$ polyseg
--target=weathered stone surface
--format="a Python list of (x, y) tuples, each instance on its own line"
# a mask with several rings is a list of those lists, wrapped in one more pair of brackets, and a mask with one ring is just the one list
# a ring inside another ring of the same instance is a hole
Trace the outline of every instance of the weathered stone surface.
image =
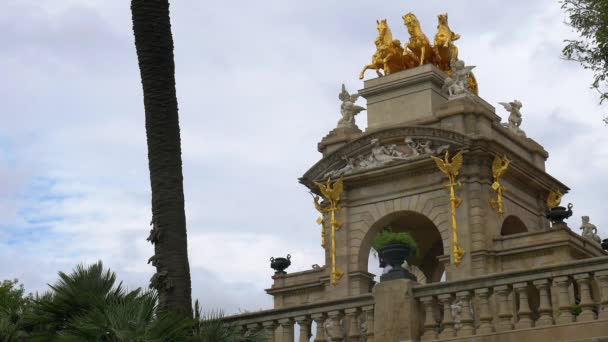
[(375, 300), (374, 313), (374, 337), (376, 341), (393, 342), (416, 340), (420, 333), (419, 326), (419, 314), (417, 304), (412, 294), (411, 288), (415, 283), (409, 280), (400, 279), (379, 283), (375, 285), (372, 292)]

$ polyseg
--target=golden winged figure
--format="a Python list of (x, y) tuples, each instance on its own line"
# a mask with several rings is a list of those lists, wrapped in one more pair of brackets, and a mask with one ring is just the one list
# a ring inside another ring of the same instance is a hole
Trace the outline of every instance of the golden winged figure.
[(449, 160), (449, 153), (447, 150), (443, 159), (433, 156), (431, 156), (435, 161), (438, 167), (445, 175), (449, 177), (451, 181), (455, 180), (459, 173), (459, 171), (463, 164), (463, 155), (464, 151), (461, 150)]
[(343, 185), (343, 179), (341, 178), (333, 184), (333, 188), (331, 182), (331, 178), (328, 178), (326, 184), (315, 182), (315, 183), (319, 188), (325, 198), (331, 201), (335, 201), (336, 202), (340, 201), (340, 198), (344, 188)]
[[(315, 206), (319, 211), (329, 213), (330, 215), (331, 239), (331, 260), (332, 262), (330, 278), (331, 276), (331, 284), (335, 286), (344, 274), (345, 273), (337, 268), (336, 237), (336, 231), (342, 227), (342, 223), (337, 220), (336, 215), (340, 210), (339, 204), (343, 190), (344, 190), (343, 178), (340, 178), (332, 184), (331, 178), (328, 178), (326, 184), (315, 182), (322, 194), (325, 200), (329, 201), (330, 205), (327, 209), (323, 209), (317, 198), (315, 198)], [(325, 238), (324, 225), (323, 228), (322, 244), (325, 249)], [(322, 218), (320, 223), (323, 223)]]
[(461, 248), (458, 243), (458, 231), (457, 224), (456, 209), (460, 206), (462, 199), (455, 194), (455, 186), (461, 186), (461, 183), (456, 179), (463, 164), (463, 149), (450, 159), (449, 153), (447, 150), (443, 159), (434, 156), (430, 156), (436, 161), (437, 167), (448, 177), (449, 183), (445, 186), (449, 189), (450, 195), (451, 214), (453, 241), (453, 259), (456, 266), (460, 264), (461, 260), (465, 253), (464, 249)]
[(493, 182), (492, 187), (496, 192), (500, 186), (499, 181), (504, 175), (507, 171), (511, 161), (504, 155), (502, 159), (496, 155), (492, 165), (492, 169), (494, 180), (494, 184)]
[(547, 204), (550, 210), (560, 205), (563, 195), (559, 190), (555, 190), (550, 192), (547, 199)]

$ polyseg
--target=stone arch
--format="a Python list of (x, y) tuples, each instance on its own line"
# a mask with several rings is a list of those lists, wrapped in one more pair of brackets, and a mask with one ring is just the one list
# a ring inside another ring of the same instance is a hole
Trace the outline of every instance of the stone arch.
[(501, 228), (500, 235), (503, 236), (515, 234), (528, 232), (528, 229), (524, 223), (519, 217), (514, 215), (510, 215), (505, 218)]
[(419, 255), (411, 260), (412, 264), (417, 266), (425, 275), (429, 282), (439, 282), (444, 272), (444, 266), (438, 261), (437, 257), (444, 254), (445, 248), (444, 237), (434, 222), (427, 216), (418, 212), (410, 210), (398, 210), (385, 215), (371, 224), (360, 244), (358, 252), (359, 258), (359, 266), (361, 270), (367, 271), (368, 257), (374, 237), (386, 227), (391, 226), (392, 230), (398, 232), (409, 232), (417, 242), (419, 251)]

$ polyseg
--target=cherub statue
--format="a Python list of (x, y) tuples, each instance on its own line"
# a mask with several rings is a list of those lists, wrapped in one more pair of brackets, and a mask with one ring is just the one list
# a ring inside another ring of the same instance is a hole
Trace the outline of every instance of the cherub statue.
[(355, 121), (355, 115), (364, 110), (366, 110), (365, 108), (354, 104), (360, 95), (356, 94), (351, 95), (345, 88), (345, 84), (342, 84), (342, 90), (339, 94), (339, 98), (342, 102), (341, 107), (340, 106), (342, 118), (339, 120), (338, 125), (339, 128), (357, 128)]
[(597, 227), (589, 222), (590, 221), (589, 216), (582, 216), (582, 224), (580, 228), (583, 232), (582, 231), (582, 236), (590, 240), (601, 244), (601, 238), (598, 236), (597, 231)]
[(447, 89), (448, 93), (451, 98), (458, 96), (466, 95), (471, 93), (469, 87), (469, 76), (471, 75), (471, 71), (476, 67), (474, 66), (465, 66), (464, 61), (460, 60), (452, 59), (450, 63), (451, 68), (452, 72), (450, 77), (445, 77), (443, 89)]
[(502, 124), (508, 128), (517, 135), (525, 137), (524, 131), (519, 128), (521, 124), (522, 120), (522, 115), (520, 111), (522, 104), (520, 101), (516, 100), (507, 103), (503, 102), (499, 102), (510, 114), (508, 118), (508, 124)]

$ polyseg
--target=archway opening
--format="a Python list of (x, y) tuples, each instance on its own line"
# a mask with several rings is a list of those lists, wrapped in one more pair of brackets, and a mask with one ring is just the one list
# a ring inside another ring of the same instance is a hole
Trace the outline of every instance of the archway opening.
[(527, 228), (523, 222), (519, 217), (511, 215), (507, 217), (504, 221), (502, 225), (501, 232), (501, 236), (504, 236), (516, 234), (528, 232)]
[(382, 272), (378, 265), (378, 260), (373, 254), (371, 247), (373, 240), (377, 234), (387, 227), (396, 232), (406, 232), (410, 233), (417, 243), (418, 252), (416, 257), (408, 259), (408, 264), (415, 266), (423, 273), (427, 283), (441, 281), (444, 273), (444, 266), (439, 262), (438, 257), (444, 254), (443, 242), (439, 231), (432, 221), (424, 215), (413, 211), (399, 211), (385, 216), (372, 225), (361, 244), (360, 257), (360, 266), (364, 267), (371, 273), (378, 275)]

